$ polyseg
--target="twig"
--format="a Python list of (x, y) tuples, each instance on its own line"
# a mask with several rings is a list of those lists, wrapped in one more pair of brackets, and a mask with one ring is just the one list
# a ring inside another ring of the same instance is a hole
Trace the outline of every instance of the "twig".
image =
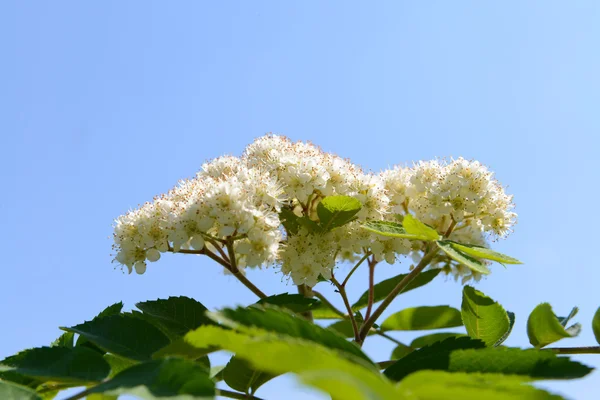
[(246, 278), (244, 274), (240, 272), (238, 268), (234, 250), (233, 245), (233, 241), (228, 240), (226, 244), (229, 256), (230, 262), (230, 272), (242, 283), (261, 299), (268, 297), (268, 296), (254, 285), (251, 281)]
[(553, 348), (547, 348), (542, 350), (548, 350), (552, 351), (557, 354), (600, 354), (600, 346), (588, 346), (584, 347), (580, 347), (568, 348), (563, 347)]
[(345, 287), (349, 279), (357, 269), (371, 254), (370, 252), (366, 252), (365, 254), (357, 263), (352, 269), (346, 277), (342, 283), (341, 286)]
[(332, 274), (331, 282), (335, 285), (343, 300), (349, 316), (352, 326), (356, 342), (360, 344), (362, 343), (360, 339), (358, 326), (346, 293), (344, 286), (339, 283)]
[[(309, 287), (303, 284), (297, 286), (298, 290), (298, 293), (308, 298), (312, 297), (312, 292)], [(313, 322), (314, 321), (312, 311), (306, 311), (301, 313), (301, 315), (311, 322)]]
[(371, 314), (372, 309), (374, 301), (374, 273), (377, 262), (373, 256), (368, 262), (369, 272), (369, 279), (368, 300), (368, 304), (365, 316), (365, 320), (368, 320)]
[(369, 331), (379, 317), (391, 303), (399, 293), (401, 293), (424, 268), (428, 265), (438, 252), (438, 247), (434, 244), (421, 260), (417, 266), (400, 282), (396, 286), (387, 296), (379, 306), (367, 320), (363, 323), (359, 336), (360, 341), (364, 341)]
[(335, 313), (340, 316), (344, 318), (348, 318), (348, 315), (344, 314), (342, 311), (337, 308), (321, 293), (312, 289), (312, 294), (319, 299), (320, 299), (323, 304), (324, 304)]
[(375, 332), (376, 334), (385, 338), (393, 342), (398, 345), (400, 345), (407, 346), (396, 339), (380, 330), (376, 330)]
[(255, 400), (262, 400), (262, 399), (249, 394), (231, 391), (223, 389), (216, 389), (216, 395), (218, 396), (230, 398), (235, 399), (241, 399), (248, 400), (246, 399)]

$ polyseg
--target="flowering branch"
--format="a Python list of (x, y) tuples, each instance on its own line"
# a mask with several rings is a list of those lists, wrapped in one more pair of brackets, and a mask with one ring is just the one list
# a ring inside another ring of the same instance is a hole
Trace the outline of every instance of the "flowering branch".
[(352, 269), (349, 273), (344, 280), (341, 285), (345, 287), (350, 278), (353, 274), (358, 268), (372, 253), (367, 251), (365, 254), (357, 263)]
[(369, 261), (368, 265), (369, 267), (369, 276), (368, 303), (367, 310), (365, 316), (365, 320), (368, 320), (371, 314), (372, 308), (374, 301), (374, 273), (377, 262), (373, 256)]

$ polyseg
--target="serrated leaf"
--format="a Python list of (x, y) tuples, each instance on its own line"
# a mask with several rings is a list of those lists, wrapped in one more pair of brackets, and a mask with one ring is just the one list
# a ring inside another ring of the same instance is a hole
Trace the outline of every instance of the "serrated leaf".
[[(113, 315), (118, 315), (122, 310), (123, 306), (123, 302), (118, 302), (107, 307), (91, 320), (96, 320), (105, 317)], [(91, 349), (100, 353), (101, 354), (105, 354), (105, 351), (91, 342), (84, 336), (80, 335), (77, 339), (75, 345), (78, 347), (85, 347)], [(66, 332), (66, 334), (73, 335), (73, 332)]]
[(71, 332), (66, 332), (49, 345), (52, 347), (62, 347), (73, 348), (74, 346), (74, 334)]
[(327, 320), (334, 319), (339, 320), (344, 318), (332, 310), (328, 307), (321, 303), (319, 306), (312, 310), (313, 318), (316, 319), (323, 319)]
[(466, 335), (461, 333), (443, 332), (421, 336), (416, 338), (411, 342), (410, 347), (414, 349), (417, 349), (434, 344), (434, 343), (442, 341), (449, 338), (454, 338), (465, 337)]
[(413, 351), (414, 349), (410, 346), (409, 346), (402, 344), (398, 344), (394, 349), (392, 352), (391, 357), (392, 360), (396, 360), (401, 358), (407, 355)]
[(522, 264), (522, 262), (514, 258), (482, 246), (473, 245), (467, 244), (463, 244), (451, 241), (448, 241), (454, 248), (470, 256), (485, 259), (499, 262), (503, 264)]
[(600, 307), (599, 307), (594, 315), (592, 322), (592, 329), (596, 340), (600, 345)]
[(145, 314), (156, 319), (171, 332), (176, 335), (182, 335), (202, 325), (209, 324), (215, 324), (206, 315), (207, 308), (199, 302), (193, 299), (183, 296), (178, 297), (170, 297), (167, 299), (161, 299), (137, 303), (136, 307), (141, 310)]
[(340, 335), (327, 329), (311, 323), (300, 317), (285, 310), (277, 308), (273, 306), (263, 306), (263, 308), (253, 307), (248, 308), (224, 309), (214, 315), (223, 325), (240, 330), (244, 328), (259, 328), (266, 331), (304, 339), (318, 343), (342, 353), (358, 357), (368, 362), (373, 363), (361, 350), (356, 344), (347, 341)]
[(499, 345), (506, 337), (512, 328), (510, 319), (508, 314), (501, 305), (486, 295), (470, 286), (463, 287), (463, 295), (461, 309), (462, 319), (468, 334), (473, 338), (482, 340), (488, 346)]
[(317, 206), (317, 214), (319, 217), (321, 228), (326, 231), (345, 225), (354, 219), (356, 214), (361, 210), (362, 206), (361, 202), (352, 197), (341, 195), (334, 196), (328, 196), (321, 200)]
[(482, 274), (490, 274), (490, 271), (486, 265), (482, 262), (458, 250), (453, 247), (451, 242), (445, 241), (437, 241), (436, 243), (440, 249), (446, 253), (450, 258), (469, 268), (474, 271), (478, 272)]
[(514, 326), (516, 318), (514, 313), (507, 310), (507, 314), (509, 319), (509, 327), (505, 334), (502, 336), (500, 338), (493, 346), (496, 347), (501, 345), (509, 336)]
[(110, 366), (111, 371), (109, 377), (113, 377), (120, 372), (134, 365), (138, 364), (138, 362), (130, 359), (125, 358), (112, 354), (108, 353), (103, 355), (104, 358)]
[(577, 333), (577, 329), (569, 331), (562, 326), (558, 318), (554, 313), (549, 303), (542, 303), (537, 306), (530, 315), (527, 322), (527, 331), (530, 343), (534, 346), (540, 348), (564, 338), (573, 337), (573, 333)]
[(508, 348), (449, 348), (447, 341), (452, 339), (447, 340), (416, 350), (386, 369), (383, 373), (389, 378), (395, 380), (401, 380), (409, 374), (419, 370), (444, 370), (450, 372), (485, 373), (494, 373), (510, 375), (518, 375), (532, 379), (570, 379), (581, 378), (593, 370), (584, 365), (564, 357), (559, 357), (554, 353), (548, 350)]
[(174, 356), (190, 360), (194, 360), (218, 350), (218, 348), (200, 348), (191, 345), (182, 337), (161, 349), (160, 349), (153, 354), (151, 358), (157, 359)]
[(523, 377), (495, 374), (481, 374), (451, 373), (440, 371), (421, 371), (410, 375), (398, 385), (399, 398), (431, 400), (446, 400), (450, 399), (471, 400), (512, 400), (516, 399), (523, 400), (562, 400), (563, 398), (525, 384)]
[(141, 397), (145, 399), (181, 399), (184, 394), (195, 398), (212, 398), (215, 394), (215, 384), (209, 377), (205, 367), (191, 361), (173, 358), (165, 359), (144, 362), (133, 366), (120, 372), (110, 380), (90, 389), (90, 393), (104, 393), (112, 395), (129, 394)]
[(482, 348), (486, 345), (479, 340), (468, 338), (470, 337), (461, 337), (459, 338), (449, 338), (418, 350), (416, 350), (405, 356), (389, 367), (384, 371), (384, 375), (390, 379), (396, 381), (401, 380), (409, 374), (423, 369), (440, 370), (447, 370), (449, 366), (450, 355), (453, 351), (465, 349), (473, 349)]
[[(382, 400), (397, 400), (396, 390), (394, 386), (380, 375), (371, 365), (358, 358), (340, 357), (340, 353), (326, 346), (307, 340), (264, 331), (257, 328), (253, 332), (253, 336), (233, 331), (228, 331), (218, 327), (204, 326), (185, 335), (185, 340), (191, 345), (201, 348), (216, 346), (235, 353), (237, 357), (247, 360), (253, 367), (272, 374), (296, 373), (303, 382), (323, 390), (336, 399), (357, 400), (368, 398)], [(333, 371), (338, 377), (329, 376)]]
[(106, 351), (127, 358), (134, 360), (141, 361), (149, 360), (153, 353), (166, 346), (171, 341), (160, 330), (150, 323), (141, 319), (128, 315), (117, 314), (96, 319), (68, 328), (60, 328), (66, 331), (77, 333)]
[[(381, 301), (404, 279), (409, 275), (407, 274), (401, 274), (382, 281), (374, 285), (374, 303)], [(405, 293), (409, 291), (425, 285), (434, 279), (441, 271), (440, 269), (435, 269), (420, 273), (407, 285), (401, 293)], [(361, 296), (352, 306), (353, 311), (357, 311), (368, 306), (369, 291), (367, 289)]]
[(385, 221), (369, 221), (360, 226), (366, 230), (387, 237), (403, 238), (411, 240), (422, 240), (426, 241), (430, 240), (428, 236), (412, 234), (408, 233), (405, 229), (402, 224), (393, 222)]
[(5, 400), (44, 400), (34, 390), (24, 386), (18, 385), (14, 383), (0, 380), (0, 399)]
[(312, 311), (320, 307), (322, 303), (318, 300), (313, 298), (308, 298), (301, 294), (292, 294), (284, 293), (282, 294), (274, 295), (259, 300), (256, 304), (268, 304), (287, 309), (295, 313), (300, 313), (308, 311)]
[(411, 214), (405, 215), (403, 220), (402, 225), (407, 233), (417, 236), (423, 237), (430, 241), (436, 241), (440, 239), (440, 236), (438, 232), (412, 216)]
[(8, 368), (14, 373), (38, 379), (50, 381), (72, 383), (81, 383), (98, 382), (108, 376), (110, 369), (108, 364), (99, 353), (84, 347), (66, 348), (68, 347), (45, 347), (29, 349), (0, 361), (0, 366)]
[(254, 394), (258, 388), (276, 376), (276, 375), (263, 372), (252, 367), (250, 363), (240, 358), (234, 356), (231, 359), (223, 370), (222, 375), (223, 379), (228, 386), (243, 393)]
[(448, 306), (423, 306), (421, 307), (408, 308), (391, 315), (381, 324), (381, 330), (385, 331), (402, 330), (426, 330), (462, 326), (461, 314), (458, 310)]
[(101, 318), (112, 315), (116, 315), (120, 313), (121, 312), (123, 307), (123, 303), (122, 302), (118, 302), (109, 306), (106, 308), (95, 317), (93, 318)]

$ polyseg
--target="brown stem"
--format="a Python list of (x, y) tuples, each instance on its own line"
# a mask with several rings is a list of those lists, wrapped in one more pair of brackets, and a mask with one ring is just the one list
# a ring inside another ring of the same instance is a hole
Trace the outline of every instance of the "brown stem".
[(218, 396), (230, 398), (235, 399), (243, 399), (258, 400), (262, 400), (262, 399), (249, 394), (231, 391), (223, 389), (216, 389), (216, 395)]
[(407, 346), (405, 345), (396, 339), (380, 330), (376, 330), (378, 331), (374, 332), (378, 335), (383, 337), (393, 342), (398, 345), (400, 345)]
[(352, 309), (347, 296), (344, 286), (339, 283), (332, 274), (331, 282), (335, 285), (343, 300), (349, 316), (352, 326), (356, 342), (360, 344), (359, 329)]
[(374, 301), (374, 273), (377, 262), (373, 256), (368, 262), (369, 272), (369, 281), (368, 304), (365, 316), (365, 320), (368, 320), (371, 314), (372, 309)]
[(229, 240), (226, 243), (230, 261), (230, 272), (242, 283), (261, 299), (268, 297), (266, 294), (259, 289), (249, 280), (246, 277), (238, 268), (234, 250), (233, 245), (233, 241)]
[(319, 299), (320, 299), (323, 304), (324, 304), (335, 313), (340, 316), (344, 318), (348, 318), (349, 317), (331, 303), (323, 294), (313, 289), (311, 289), (313, 295)]
[(359, 340), (364, 341), (369, 331), (376, 321), (395, 298), (398, 294), (402, 292), (409, 283), (426, 267), (438, 252), (438, 247), (434, 244), (428, 252), (424, 256), (416, 267), (400, 282), (396, 286), (387, 296), (379, 306), (367, 320), (366, 319), (360, 331)]
[(352, 269), (341, 284), (344, 288), (345, 287), (348, 281), (353, 274), (362, 263), (368, 258), (371, 253), (370, 252), (366, 252), (365, 254), (357, 263)]
[(563, 347), (555, 348), (548, 348), (543, 350), (548, 350), (552, 351), (557, 354), (600, 354), (600, 346), (588, 346), (584, 347), (580, 347), (568, 348)]

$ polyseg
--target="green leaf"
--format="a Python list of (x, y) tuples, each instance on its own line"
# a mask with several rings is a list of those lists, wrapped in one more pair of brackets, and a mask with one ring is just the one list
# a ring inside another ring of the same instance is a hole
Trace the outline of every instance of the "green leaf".
[(422, 240), (427, 241), (431, 240), (429, 236), (408, 233), (405, 229), (402, 224), (386, 221), (369, 221), (364, 224), (360, 226), (366, 230), (383, 236), (390, 237), (403, 238), (413, 240)]
[(170, 297), (167, 299), (161, 299), (137, 303), (136, 307), (144, 312), (143, 313), (156, 319), (171, 332), (177, 335), (182, 335), (202, 325), (211, 324), (215, 324), (206, 315), (207, 308), (199, 302), (190, 298), (183, 296), (178, 297)]
[(592, 369), (577, 362), (572, 361), (565, 357), (559, 357), (554, 353), (548, 350), (508, 348), (501, 347), (497, 348), (461, 348), (460, 340), (464, 341), (462, 345), (469, 344), (473, 339), (459, 338), (461, 339), (448, 339), (412, 352), (389, 367), (383, 373), (392, 380), (401, 380), (409, 374), (419, 370), (443, 370), (451, 372), (486, 373), (496, 373), (510, 375), (520, 375), (532, 379), (571, 379), (583, 377), (589, 373)]
[(381, 330), (385, 331), (400, 330), (423, 330), (436, 329), (460, 326), (462, 325), (461, 314), (458, 310), (448, 306), (421, 306), (423, 307), (408, 308), (391, 315), (382, 323)]
[(191, 361), (173, 358), (143, 362), (122, 371), (110, 380), (99, 385), (90, 390), (91, 393), (104, 393), (112, 395), (129, 394), (146, 399), (181, 399), (183, 395), (193, 396), (190, 398), (212, 398), (215, 394), (215, 388), (214, 383), (209, 377), (205, 367)]
[(211, 347), (209, 348), (200, 348), (191, 345), (182, 337), (154, 353), (152, 358), (157, 359), (174, 356), (191, 360), (195, 360), (220, 349)]
[(101, 381), (109, 374), (110, 368), (108, 364), (99, 353), (84, 347), (66, 348), (68, 347), (45, 347), (29, 349), (0, 361), (0, 365), (16, 373), (30, 377), (51, 381), (73, 383), (84, 383)]
[(249, 328), (259, 328), (266, 331), (309, 340), (323, 345), (329, 348), (339, 351), (344, 354), (348, 354), (372, 363), (370, 359), (364, 354), (356, 344), (347, 341), (340, 335), (330, 330), (311, 323), (304, 319), (288, 311), (271, 306), (264, 306), (263, 308), (253, 307), (248, 308), (224, 309), (214, 315), (223, 325), (228, 326), (234, 329), (243, 330), (244, 327)]
[(402, 225), (407, 233), (417, 236), (423, 237), (430, 241), (436, 241), (440, 239), (440, 236), (438, 232), (412, 216), (411, 214), (405, 215), (403, 220)]
[(436, 243), (440, 249), (446, 253), (450, 258), (469, 268), (474, 271), (478, 272), (482, 274), (489, 274), (490, 271), (486, 265), (482, 262), (458, 250), (453, 247), (451, 242), (445, 241), (437, 241)]
[[(327, 329), (332, 330), (338, 333), (347, 338), (354, 338), (355, 336), (353, 327), (350, 319), (343, 319), (345, 320), (338, 321), (328, 326)], [(363, 316), (358, 312), (353, 316), (359, 328), (364, 320)], [(369, 334), (373, 334), (370, 331)]]
[(592, 322), (592, 329), (596, 340), (600, 345), (600, 307), (599, 307), (594, 315)]
[[(404, 279), (409, 275), (407, 274), (401, 274), (382, 281), (374, 285), (374, 304), (382, 300)], [(405, 293), (409, 291), (425, 285), (434, 279), (441, 271), (440, 269), (434, 269), (432, 270), (426, 271), (419, 274), (409, 283), (401, 293)], [(357, 302), (352, 305), (352, 308), (355, 312), (368, 306), (369, 292), (367, 289), (362, 295)]]
[(18, 385), (11, 382), (5, 381), (0, 380), (0, 399), (5, 400), (42, 400), (42, 397), (40, 396), (33, 390), (24, 386)]
[(321, 306), (321, 302), (319, 300), (312, 298), (308, 298), (300, 294), (292, 294), (285, 293), (271, 296), (258, 300), (257, 304), (268, 304), (278, 306), (278, 307), (287, 309), (295, 313), (300, 313), (313, 310)]
[(564, 317), (558, 317), (558, 319), (561, 325), (566, 328), (566, 326), (571, 319), (577, 314), (579, 310), (578, 307), (573, 307), (568, 316)]
[(440, 371), (420, 371), (409, 376), (400, 383), (398, 387), (399, 392), (398, 399), (403, 398), (430, 400), (446, 400), (450, 399), (471, 400), (512, 400), (516, 399), (523, 400), (560, 400), (564, 398), (524, 384), (522, 377), (496, 374), (481, 374), (451, 373)]
[(254, 368), (245, 360), (234, 356), (231, 359), (223, 370), (222, 375), (224, 381), (231, 388), (244, 393), (254, 394), (258, 388), (276, 376), (276, 375), (263, 372)]
[(474, 245), (463, 244), (451, 241), (448, 241), (455, 249), (465, 254), (475, 257), (499, 262), (503, 264), (522, 264), (522, 262), (516, 259), (485, 247)]
[(332, 310), (328, 307), (322, 303), (314, 309), (312, 310), (313, 318), (316, 319), (334, 319), (339, 320), (344, 318)]
[(66, 331), (77, 333), (95, 344), (106, 351), (117, 355), (139, 361), (149, 360), (153, 353), (166, 346), (170, 342), (166, 335), (153, 325), (148, 322), (130, 315), (117, 314), (92, 320), (76, 326), (68, 328), (60, 328)]
[(398, 382), (411, 373), (424, 369), (439, 370), (449, 370), (450, 355), (453, 351), (465, 349), (475, 349), (485, 347), (484, 343), (478, 340), (467, 337), (461, 337), (459, 338), (450, 338), (433, 344), (414, 351), (399, 360), (384, 371), (384, 375), (390, 379)]
[(53, 342), (51, 343), (51, 347), (62, 347), (73, 348), (74, 346), (74, 334), (70, 332), (65, 332), (58, 338)]
[(486, 295), (470, 286), (463, 287), (463, 294), (461, 310), (462, 318), (468, 334), (473, 338), (482, 340), (488, 346), (497, 346), (506, 338), (512, 327), (510, 319), (508, 314), (500, 304), (496, 302)]
[(122, 310), (123, 306), (123, 302), (118, 302), (106, 308), (95, 317), (94, 319), (98, 318), (102, 318), (108, 316), (115, 315), (119, 314)]
[(409, 346), (402, 344), (398, 344), (394, 349), (392, 352), (391, 358), (392, 360), (396, 360), (401, 358), (407, 355), (413, 351), (414, 349)]
[(440, 332), (422, 336), (416, 338), (411, 342), (410, 347), (414, 349), (417, 349), (434, 344), (434, 343), (442, 341), (449, 338), (454, 338), (465, 337), (466, 335), (460, 333), (444, 332)]
[(275, 333), (269, 333), (259, 329), (254, 329), (253, 336), (217, 327), (204, 326), (187, 334), (184, 339), (190, 344), (202, 348), (214, 346), (233, 352), (238, 357), (247, 360), (254, 368), (276, 375), (292, 372), (297, 374), (303, 382), (323, 390), (331, 395), (334, 399), (355, 400), (368, 399), (389, 400), (397, 400), (396, 390), (393, 384), (382, 377), (373, 366), (357, 358), (350, 359), (343, 357), (335, 350), (312, 341), (285, 336)]
[(297, 234), (300, 228), (299, 217), (295, 215), (291, 209), (283, 207), (280, 212), (279, 215), (280, 220), (286, 231), (289, 235), (293, 235)]
[(579, 333), (578, 324), (576, 324), (566, 330), (558, 318), (554, 313), (549, 303), (542, 303), (537, 306), (530, 315), (527, 322), (527, 331), (530, 343), (534, 346), (540, 348), (564, 338), (572, 337)]
[(340, 195), (328, 196), (321, 200), (317, 206), (317, 214), (320, 221), (320, 225), (324, 231), (328, 231), (334, 228), (342, 226), (352, 221), (357, 213), (361, 210), (362, 206), (361, 202), (352, 197)]
[(138, 362), (112, 354), (104, 354), (103, 356), (104, 358), (110, 366), (111, 369), (109, 377), (113, 377), (120, 372), (134, 365), (138, 364)]

